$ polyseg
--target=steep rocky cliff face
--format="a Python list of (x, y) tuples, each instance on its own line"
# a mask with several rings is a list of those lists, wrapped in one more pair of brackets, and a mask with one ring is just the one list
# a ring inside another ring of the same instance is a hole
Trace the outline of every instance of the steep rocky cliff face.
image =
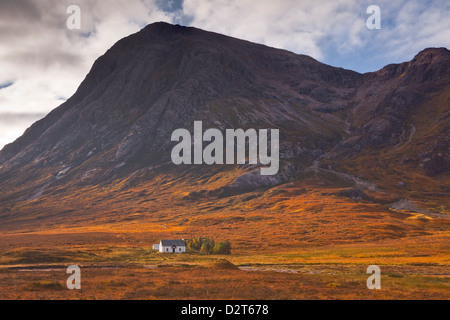
[(393, 150), (404, 146), (404, 153), (409, 155), (415, 158), (419, 166), (425, 169), (427, 173), (431, 175), (450, 171), (449, 137), (448, 133), (450, 105), (449, 94), (450, 86), (450, 51), (444, 48), (433, 48), (422, 50), (412, 61), (396, 65), (389, 65), (378, 71), (364, 75), (363, 84), (358, 88), (358, 92), (354, 99), (355, 106), (349, 115), (350, 135), (339, 144), (337, 148), (349, 152), (358, 152), (364, 149), (376, 149)]
[(363, 143), (370, 147), (374, 147), (384, 143), (393, 144), (400, 142), (401, 138), (404, 134), (405, 122), (416, 109), (426, 103), (432, 94), (441, 92), (449, 85), (450, 71), (450, 51), (441, 47), (440, 49), (427, 49), (418, 54), (412, 61), (396, 65), (389, 65), (379, 71), (365, 75), (365, 80), (359, 88), (355, 101), (356, 106), (352, 111), (350, 122), (361, 126), (352, 132), (351, 137), (360, 136)]
[[(193, 28), (154, 23), (135, 34), (121, 40), (96, 61), (86, 78), (72, 97), (30, 128), (15, 142), (4, 147), (0, 154), (0, 187), (5, 191), (0, 197), (0, 202), (11, 204), (54, 192), (64, 193), (67, 187), (104, 185), (155, 170), (163, 174), (179, 169), (170, 163), (171, 133), (178, 128), (192, 129), (194, 120), (202, 120), (205, 128), (276, 128), (280, 130), (280, 153), (282, 165), (279, 175), (270, 179), (255, 177), (250, 168), (228, 183), (229, 188), (265, 188), (299, 178), (297, 174), (326, 167), (330, 170), (336, 165), (365, 152), (391, 152), (399, 167), (407, 163), (409, 170), (429, 175), (444, 174), (450, 171), (449, 137), (450, 133), (450, 51), (444, 48), (423, 50), (412, 61), (396, 65), (389, 65), (374, 73), (362, 74), (325, 65), (309, 57)], [(211, 176), (231, 168), (209, 168)], [(143, 175), (133, 184), (138, 184), (149, 177)]]

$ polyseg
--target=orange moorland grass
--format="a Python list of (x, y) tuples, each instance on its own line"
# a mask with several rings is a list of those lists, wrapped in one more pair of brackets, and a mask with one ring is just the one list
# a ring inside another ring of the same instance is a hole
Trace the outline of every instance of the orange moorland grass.
[[(192, 181), (183, 177), (183, 181), (161, 175), (135, 186), (129, 180), (106, 186), (76, 188), (19, 203), (10, 209), (18, 213), (0, 228), (0, 298), (11, 299), (43, 298), (60, 299), (169, 299), (188, 298), (211, 299), (298, 299), (306, 298), (367, 299), (399, 298), (404, 299), (449, 299), (450, 250), (449, 246), (450, 226), (445, 202), (432, 195), (423, 198), (423, 206), (435, 202), (445, 207), (442, 214), (434, 215), (387, 208), (387, 204), (396, 200), (388, 189), (365, 193), (373, 200), (356, 200), (340, 195), (348, 187), (345, 181), (313, 174), (301, 180), (267, 190), (258, 190), (232, 196), (209, 196), (206, 191), (217, 189), (233, 180), (239, 173), (237, 169), (219, 174), (219, 178), (208, 175)], [(230, 239), (232, 247), (232, 255), (222, 256), (192, 254), (172, 255), (160, 254), (151, 250), (152, 245), (165, 238), (190, 238), (209, 235), (219, 241)], [(83, 286), (81, 292), (70, 292), (62, 286), (67, 278), (65, 267), (78, 263), (82, 268)], [(366, 289), (367, 267), (372, 264), (380, 265), (383, 277), (383, 290), (376, 292)], [(213, 261), (224, 258), (239, 268), (222, 268)], [(434, 188), (425, 183), (421, 188)], [(177, 281), (170, 276), (177, 272)]]

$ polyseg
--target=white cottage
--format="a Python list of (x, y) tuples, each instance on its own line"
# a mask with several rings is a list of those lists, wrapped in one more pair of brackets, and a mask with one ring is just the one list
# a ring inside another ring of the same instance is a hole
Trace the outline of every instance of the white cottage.
[(186, 252), (186, 244), (184, 239), (180, 239), (182, 240), (161, 240), (159, 244), (160, 245), (156, 244), (152, 247), (155, 249), (160, 251), (158, 252), (167, 253), (182, 253)]

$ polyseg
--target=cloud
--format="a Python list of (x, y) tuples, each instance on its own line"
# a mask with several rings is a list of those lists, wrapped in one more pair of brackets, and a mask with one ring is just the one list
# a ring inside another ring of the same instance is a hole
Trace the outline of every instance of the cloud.
[(3, 128), (0, 131), (0, 149), (6, 144), (11, 142), (21, 135), (25, 129), (32, 125), (31, 124), (45, 116), (45, 113), (0, 113), (0, 128)]
[(14, 19), (15, 21), (20, 20), (36, 20), (40, 18), (41, 9), (39, 10), (38, 6), (30, 0), (3, 0), (0, 4), (0, 18), (10, 20)]
[[(407, 61), (424, 48), (439, 46), (450, 47), (450, 2), (446, 0), (423, 1), (419, 0), (379, 0), (375, 3), (371, 0), (361, 1), (349, 0), (298, 1), (282, 0), (278, 1), (264, 0), (255, 1), (249, 0), (185, 0), (183, 5), (185, 20), (194, 26), (296, 52), (309, 55), (325, 63), (356, 70), (361, 72), (374, 71), (389, 63)], [(377, 4), (381, 10), (382, 30), (368, 30), (365, 22), (369, 16), (366, 12), (368, 5)]]
[[(120, 39), (138, 31), (150, 22), (163, 21), (188, 25), (312, 56), (325, 63), (360, 71), (374, 71), (389, 63), (409, 60), (418, 52), (426, 47), (437, 46), (450, 47), (450, 2), (446, 0), (378, 0), (374, 3), (370, 0), (330, 0), (316, 1), (294, 0), (137, 0), (115, 0), (103, 1), (81, 0), (1, 0), (0, 8), (0, 117), (7, 113), (23, 114), (47, 113), (73, 94), (90, 69), (95, 60)], [(29, 119), (17, 123), (16, 129), (6, 126), (0, 126), (0, 147), (20, 135), (29, 123)], [(365, 23), (368, 16), (366, 9), (371, 4), (376, 4), (381, 8), (382, 30), (367, 30)], [(67, 30), (66, 23), (69, 16), (66, 12), (68, 5), (78, 5), (81, 10), (81, 30)]]
[(257, 2), (250, 0), (233, 0), (229, 1), (217, 0), (210, 1), (194, 0), (184, 0), (184, 14), (189, 18), (190, 24), (203, 28), (276, 47), (308, 55), (320, 60), (325, 59), (327, 47), (341, 48), (345, 46), (355, 46), (361, 44), (358, 33), (350, 31), (358, 28), (365, 28), (366, 8), (354, 0), (304, 1), (297, 1), (283, 0), (277, 1), (261, 0)]
[[(44, 0), (40, 1), (24, 0), (1, 0), (0, 5), (0, 147), (20, 136), (36, 117), (23, 117), (27, 113), (36, 114), (47, 113), (62, 103), (65, 98), (73, 94), (90, 69), (94, 61), (116, 42), (122, 38), (138, 31), (147, 24), (158, 21), (172, 22), (179, 15), (175, 1), (169, 13), (160, 9), (155, 0), (141, 1), (137, 0), (131, 1), (118, 0), (104, 1), (74, 0)], [(81, 30), (70, 30), (65, 26), (69, 16), (66, 12), (68, 5), (78, 5), (81, 10)], [(2, 120), (7, 114), (20, 114), (13, 124)]]

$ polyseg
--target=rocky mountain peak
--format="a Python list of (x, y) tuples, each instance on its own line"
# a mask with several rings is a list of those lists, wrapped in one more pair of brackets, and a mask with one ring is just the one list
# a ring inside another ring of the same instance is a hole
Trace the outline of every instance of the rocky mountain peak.
[(418, 53), (411, 61), (398, 64), (391, 64), (374, 73), (378, 77), (384, 80), (395, 79), (400, 79), (405, 85), (418, 84), (422, 84), (431, 81), (439, 81), (447, 79), (450, 77), (450, 51), (445, 48), (427, 48)]
[(450, 59), (450, 51), (446, 48), (442, 47), (440, 48), (427, 48), (418, 53), (411, 62), (412, 64), (417, 63), (432, 63), (437, 62), (442, 60), (446, 60)]
[[(387, 66), (378, 72), (367, 75), (323, 64), (310, 57), (190, 27), (184, 27), (160, 22), (149, 25), (139, 32), (119, 41), (96, 61), (74, 96), (26, 131), (24, 135), (0, 151), (0, 186), (7, 186), (9, 177), (14, 177), (14, 185), (28, 185), (29, 189), (56, 184), (93, 185), (123, 178), (140, 171), (170, 163), (171, 133), (178, 128), (192, 129), (193, 121), (203, 121), (205, 127), (213, 127), (222, 130), (236, 128), (267, 128), (280, 130), (280, 156), (286, 165), (281, 169), (281, 176), (294, 176), (298, 167), (308, 165), (346, 139), (339, 152), (358, 152), (363, 149), (400, 143), (407, 135), (408, 116), (426, 100), (426, 95), (408, 84), (426, 82), (429, 86), (439, 88), (450, 78), (448, 49), (426, 49), (411, 62)], [(167, 165), (168, 170), (175, 170), (175, 165)]]

